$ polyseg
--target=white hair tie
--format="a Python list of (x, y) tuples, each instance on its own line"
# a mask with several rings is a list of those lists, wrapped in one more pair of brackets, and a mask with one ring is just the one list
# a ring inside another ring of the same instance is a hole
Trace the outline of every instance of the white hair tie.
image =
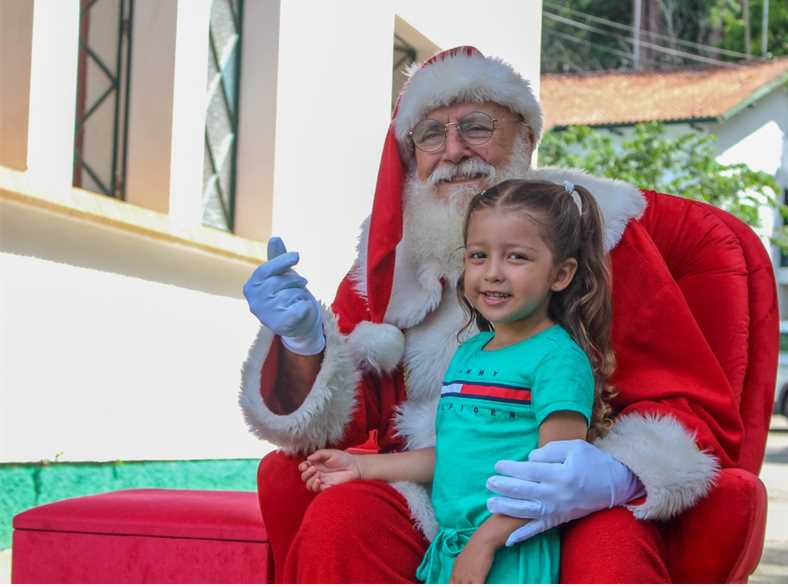
[(582, 215), (582, 203), (581, 198), (578, 192), (576, 191), (575, 186), (571, 181), (565, 180), (563, 182), (563, 186), (566, 191), (571, 197), (573, 201), (576, 205), (580, 214)]

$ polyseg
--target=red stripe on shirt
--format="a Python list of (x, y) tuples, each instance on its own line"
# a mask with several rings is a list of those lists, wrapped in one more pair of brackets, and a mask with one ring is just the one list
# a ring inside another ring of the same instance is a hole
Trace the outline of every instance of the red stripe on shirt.
[(480, 396), (484, 396), (496, 398), (523, 401), (531, 401), (531, 389), (517, 389), (480, 384), (475, 384), (463, 383), (460, 392), (461, 395), (466, 394)]

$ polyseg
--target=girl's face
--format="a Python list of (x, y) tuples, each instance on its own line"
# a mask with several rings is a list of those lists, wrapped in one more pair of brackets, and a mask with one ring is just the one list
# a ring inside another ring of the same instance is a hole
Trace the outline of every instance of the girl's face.
[(549, 324), (547, 311), (551, 294), (568, 286), (576, 269), (576, 260), (570, 259), (557, 265), (535, 222), (523, 211), (495, 207), (483, 209), (473, 213), (469, 221), (464, 264), (464, 295), (480, 314), (495, 326), (496, 336), (514, 342), (540, 330)]

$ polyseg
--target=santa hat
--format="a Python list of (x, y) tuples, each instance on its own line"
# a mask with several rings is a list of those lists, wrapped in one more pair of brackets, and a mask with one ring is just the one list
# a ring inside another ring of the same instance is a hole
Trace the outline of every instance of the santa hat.
[(384, 146), (375, 193), (368, 237), (366, 284), (368, 303), (373, 322), (382, 322), (389, 302), (393, 283), (396, 247), (402, 237), (402, 191), (406, 169), (405, 164), (413, 158), (413, 149), (408, 133), (426, 114), (438, 107), (467, 102), (495, 102), (521, 115), (538, 140), (541, 134), (543, 119), (542, 111), (530, 83), (519, 75), (511, 66), (499, 59), (484, 56), (474, 47), (458, 47), (437, 54), (421, 65), (408, 71), (409, 78), (399, 95)]
[(530, 83), (505, 62), (497, 58), (484, 56), (474, 47), (459, 47), (437, 54), (421, 65), (413, 65), (406, 73), (409, 78), (399, 95), (393, 118), (396, 137), (407, 160), (413, 153), (407, 133), (429, 112), (439, 107), (466, 102), (493, 102), (506, 107), (521, 116), (534, 133), (536, 140), (541, 136), (543, 121), (542, 111)]

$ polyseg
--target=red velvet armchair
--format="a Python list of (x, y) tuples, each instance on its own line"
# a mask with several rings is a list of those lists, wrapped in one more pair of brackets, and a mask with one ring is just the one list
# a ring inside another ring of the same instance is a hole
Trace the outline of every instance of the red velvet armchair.
[(655, 193), (646, 193), (649, 204), (642, 220), (665, 258), (676, 281), (684, 293), (696, 320), (705, 334), (737, 396), (745, 433), (736, 467), (723, 469), (712, 492), (694, 508), (668, 524), (668, 567), (675, 583), (745, 583), (757, 566), (763, 549), (767, 503), (766, 488), (757, 476), (762, 463), (772, 408), (777, 363), (779, 318), (774, 276), (770, 260), (762, 244), (750, 228), (731, 215), (707, 204)]
[[(649, 205), (642, 220), (667, 262), (736, 393), (746, 433), (735, 468), (724, 468), (712, 493), (691, 510), (668, 523), (668, 567), (675, 582), (745, 582), (758, 564), (763, 546), (767, 503), (765, 487), (757, 477), (763, 458), (773, 399), (778, 347), (778, 316), (775, 281), (769, 258), (752, 230), (730, 215), (705, 204), (647, 192)], [(263, 582), (273, 576), (267, 539), (254, 493), (135, 490), (64, 501), (23, 512), (14, 519), (13, 582)]]

